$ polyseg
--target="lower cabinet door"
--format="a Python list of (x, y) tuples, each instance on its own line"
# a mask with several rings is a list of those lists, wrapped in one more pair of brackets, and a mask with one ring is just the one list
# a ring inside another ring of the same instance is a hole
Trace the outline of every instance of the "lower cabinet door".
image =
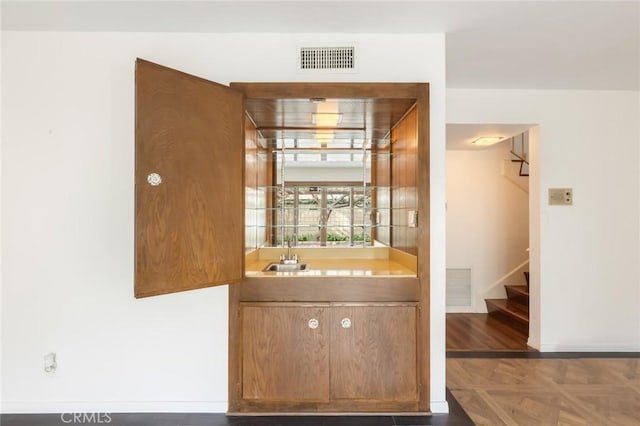
[(331, 308), (331, 331), (332, 335), (330, 364), (331, 378), (331, 399), (355, 399), (401, 401), (416, 401), (418, 397), (417, 375), (416, 328), (417, 314), (415, 305), (390, 304), (382, 306), (335, 306)]
[(279, 304), (260, 303), (259, 305), (246, 304), (242, 306), (243, 356), (242, 365), (243, 398), (247, 400), (282, 401), (328, 401), (330, 396), (329, 387), (329, 364), (330, 336), (328, 314), (325, 306), (291, 306)]

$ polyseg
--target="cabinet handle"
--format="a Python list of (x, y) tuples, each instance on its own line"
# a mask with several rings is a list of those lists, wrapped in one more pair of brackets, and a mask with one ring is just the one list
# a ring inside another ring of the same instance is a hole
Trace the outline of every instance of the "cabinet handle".
[(348, 318), (343, 318), (341, 321), (341, 326), (346, 329), (351, 327), (351, 320)]
[(317, 329), (319, 325), (319, 321), (317, 319), (313, 318), (308, 321), (308, 327), (312, 329)]
[(162, 178), (160, 174), (156, 173), (149, 173), (147, 177), (147, 182), (152, 186), (159, 186), (162, 182)]

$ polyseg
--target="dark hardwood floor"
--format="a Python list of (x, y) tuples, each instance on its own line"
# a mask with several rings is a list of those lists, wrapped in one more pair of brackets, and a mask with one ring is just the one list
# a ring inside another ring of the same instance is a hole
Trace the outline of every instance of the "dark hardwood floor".
[(516, 327), (509, 326), (492, 315), (476, 313), (448, 313), (446, 317), (446, 352), (471, 351), (481, 352), (486, 351), (534, 351), (526, 345), (528, 338), (526, 333)]
[(94, 413), (95, 421), (69, 422), (73, 418), (72, 413), (44, 414), (0, 414), (0, 426), (63, 426), (68, 424), (124, 426), (410, 426), (431, 425), (474, 426), (473, 422), (449, 390), (446, 391), (446, 398), (449, 404), (449, 414), (435, 414), (428, 416), (249, 416), (241, 417), (227, 416), (222, 413), (101, 413)]

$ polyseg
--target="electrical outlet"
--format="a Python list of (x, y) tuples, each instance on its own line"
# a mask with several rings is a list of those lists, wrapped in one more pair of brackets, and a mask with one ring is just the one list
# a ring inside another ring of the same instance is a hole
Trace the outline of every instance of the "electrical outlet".
[(54, 375), (57, 369), (57, 358), (55, 353), (49, 353), (44, 356), (44, 370), (47, 374), (52, 375)]
[(572, 188), (549, 188), (549, 205), (573, 205), (573, 197)]

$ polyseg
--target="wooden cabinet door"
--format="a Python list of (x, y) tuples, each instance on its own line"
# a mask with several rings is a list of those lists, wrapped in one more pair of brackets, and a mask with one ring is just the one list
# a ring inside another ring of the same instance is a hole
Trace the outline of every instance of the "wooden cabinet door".
[(382, 306), (343, 306), (331, 308), (331, 323), (332, 341), (330, 365), (331, 373), (331, 399), (358, 399), (400, 401), (417, 401), (418, 397), (417, 381), (416, 342), (416, 305), (389, 304)]
[(242, 280), (244, 267), (243, 164), (244, 160), (243, 123), (243, 97), (241, 93), (222, 85), (139, 59), (136, 63), (135, 184), (135, 297), (143, 297), (235, 282)]
[(241, 309), (243, 344), (242, 392), (244, 400), (283, 401), (293, 402), (308, 401), (329, 401), (329, 351), (330, 337), (327, 308), (322, 306), (302, 306), (262, 303), (258, 305), (243, 305)]

